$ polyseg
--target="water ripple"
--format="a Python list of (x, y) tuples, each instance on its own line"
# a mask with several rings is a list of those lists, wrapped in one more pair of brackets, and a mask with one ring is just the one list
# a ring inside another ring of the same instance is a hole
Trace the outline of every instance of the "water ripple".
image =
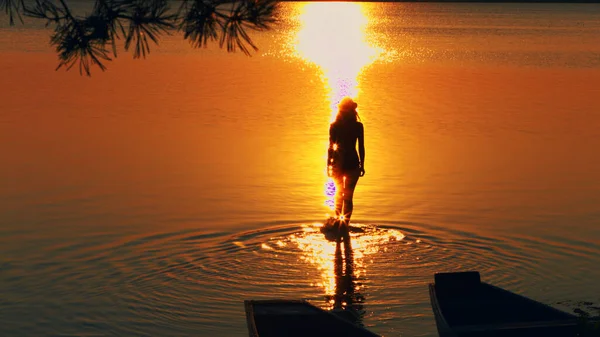
[[(48, 324), (32, 326), (30, 332), (48, 332), (48, 325), (82, 334), (97, 330), (112, 331), (116, 334), (150, 335), (174, 333), (166, 327), (181, 325), (181, 335), (196, 330), (219, 334), (223, 332), (245, 334), (245, 324), (242, 304), (244, 299), (279, 298), (304, 298), (325, 309), (330, 309), (337, 305), (350, 305), (358, 311), (362, 324), (379, 333), (386, 334), (406, 330), (406, 322), (414, 320), (415, 333), (435, 334), (426, 287), (437, 271), (478, 270), (486, 281), (520, 292), (530, 287), (525, 279), (532, 277), (543, 281), (550, 273), (538, 264), (542, 256), (558, 258), (565, 255), (593, 258), (599, 252), (589, 245), (536, 238), (500, 236), (495, 237), (415, 223), (370, 222), (354, 225), (361, 230), (350, 234), (350, 246), (342, 247), (326, 240), (319, 231), (320, 223), (270, 223), (261, 229), (236, 233), (189, 230), (124, 237), (116, 237), (104, 234), (78, 241), (61, 243), (49, 247), (45, 258), (39, 260), (25, 273), (18, 261), (5, 261), (0, 266), (3, 271), (2, 279), (24, 304), (42, 298), (47, 300), (37, 303), (39, 315), (48, 318)], [(81, 312), (79, 317), (63, 317), (53, 312)], [(19, 303), (8, 299), (4, 302), (19, 313)], [(33, 276), (26, 278), (15, 277), (26, 274)], [(341, 257), (342, 250), (351, 254)], [(112, 309), (107, 312), (99, 312), (108, 307)]]

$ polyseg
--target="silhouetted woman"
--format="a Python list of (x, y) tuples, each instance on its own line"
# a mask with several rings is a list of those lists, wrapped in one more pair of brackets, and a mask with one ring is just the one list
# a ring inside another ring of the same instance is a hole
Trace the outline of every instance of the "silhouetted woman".
[(350, 98), (346, 97), (339, 102), (338, 111), (335, 121), (330, 126), (329, 134), (328, 165), (328, 175), (333, 178), (336, 187), (335, 204), (335, 210), (336, 218), (340, 220), (342, 224), (349, 224), (353, 209), (353, 194), (359, 178), (365, 174), (365, 162), (364, 129), (363, 125), (360, 121), (357, 111), (357, 104)]

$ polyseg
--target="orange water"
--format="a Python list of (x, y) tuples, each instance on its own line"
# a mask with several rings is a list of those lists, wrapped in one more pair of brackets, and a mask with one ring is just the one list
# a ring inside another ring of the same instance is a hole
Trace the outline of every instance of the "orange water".
[(322, 238), (315, 227), (325, 219), (325, 160), (328, 126), (336, 100), (347, 94), (355, 96), (366, 131), (366, 176), (358, 181), (353, 220), (367, 232), (353, 236), (355, 292), (365, 298), (360, 307), (363, 325), (382, 335), (436, 335), (426, 287), (437, 271), (480, 269), (483, 279), (560, 308), (559, 302), (598, 301), (600, 245), (600, 102), (600, 6), (594, 5), (291, 3), (282, 5), (281, 22), (272, 32), (253, 33), (261, 50), (252, 57), (229, 55), (215, 48), (193, 50), (176, 37), (167, 37), (146, 61), (131, 60), (131, 55), (121, 54), (104, 73), (96, 70), (89, 79), (72, 72), (55, 71), (56, 57), (47, 45), (48, 32), (38, 28), (0, 28), (0, 289), (2, 295), (0, 335), (95, 335), (245, 335), (244, 298), (303, 298), (328, 309), (336, 289), (335, 247)]

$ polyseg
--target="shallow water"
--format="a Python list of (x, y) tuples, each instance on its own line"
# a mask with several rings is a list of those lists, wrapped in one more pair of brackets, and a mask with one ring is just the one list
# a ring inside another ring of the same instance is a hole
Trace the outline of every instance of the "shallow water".
[(366, 131), (367, 175), (358, 182), (353, 220), (366, 231), (352, 236), (354, 301), (366, 327), (385, 336), (432, 336), (436, 333), (426, 288), (436, 271), (479, 270), (484, 280), (566, 310), (581, 301), (599, 301), (600, 223), (600, 157), (596, 156), (600, 143), (600, 14), (599, 5), (465, 4), (292, 3), (283, 5), (280, 25), (272, 31), (255, 35), (261, 50), (251, 58), (227, 54), (215, 48), (194, 50), (174, 37), (167, 38), (146, 61), (134, 61), (125, 53), (109, 64), (109, 70), (86, 79), (73, 72), (54, 72), (56, 57), (46, 43), (49, 32), (36, 28), (0, 28), (1, 89), (0, 139), (0, 335), (222, 335), (246, 335), (243, 299), (302, 298), (324, 308), (332, 308), (340, 276), (335, 261), (335, 245), (326, 241), (316, 229), (330, 211), (326, 206), (324, 160), (332, 103), (344, 94), (355, 94)]

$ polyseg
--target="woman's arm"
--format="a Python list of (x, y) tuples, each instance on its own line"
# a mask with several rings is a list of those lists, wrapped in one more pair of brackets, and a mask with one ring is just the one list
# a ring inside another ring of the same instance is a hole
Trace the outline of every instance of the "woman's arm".
[(334, 152), (336, 149), (334, 148), (335, 142), (334, 132), (333, 127), (334, 126), (330, 125), (329, 134), (329, 143), (327, 161), (327, 172), (328, 176), (332, 176), (333, 164)]
[(360, 174), (362, 177), (365, 173), (365, 156), (364, 135), (364, 127), (362, 123), (360, 123), (359, 126), (358, 143), (359, 157), (361, 165)]

